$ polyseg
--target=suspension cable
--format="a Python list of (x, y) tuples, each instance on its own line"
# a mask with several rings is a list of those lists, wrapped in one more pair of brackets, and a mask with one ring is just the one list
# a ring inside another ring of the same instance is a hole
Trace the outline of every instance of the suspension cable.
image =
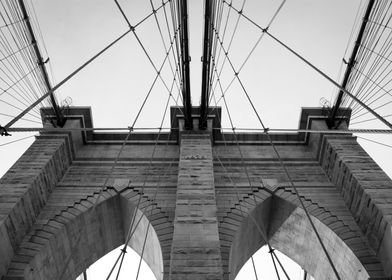
[[(350, 97), (359, 104), (366, 109), (376, 117), (382, 122), (390, 128), (392, 129), (392, 124), (385, 119), (369, 107), (354, 95), (350, 92), (344, 88), (330, 77), (302, 56), (280, 40), (269, 32), (268, 29), (264, 28), (261, 27), (241, 12), (241, 15), (260, 29), (276, 42), (282, 46), (297, 57), (330, 82)], [(238, 12), (233, 6), (229, 6)]]
[[(319, 242), (332, 268), (337, 279), (339, 280), (341, 279), (329, 254), (310, 216), (301, 198), (297, 189), (294, 184), (290, 174), (289, 173), (275, 146), (269, 133), (267, 128), (262, 121), (260, 116), (254, 105), (237, 72), (235, 68), (223, 46), (221, 43), (221, 46), (234, 73), (243, 91), (255, 114), (261, 126), (265, 131), (267, 138), (277, 157), (282, 168), (286, 175), (289, 180), (291, 186), (294, 190), (299, 201), (312, 227), (313, 231), (314, 231)], [(311, 64), (317, 71), (318, 71), (327, 77), (332, 81), (332, 79), (327, 76), (322, 72), (316, 68)], [(263, 29), (265, 33), (271, 36), (266, 29)], [(340, 87), (337, 83), (335, 84)]]
[(112, 47), (114, 45), (128, 34), (132, 30), (128, 30), (121, 35), (121, 36), (116, 39), (103, 49), (83, 64), (64, 79), (56, 85), (49, 91), (38, 99), (27, 108), (8, 123), (4, 126), (8, 129), (9, 128), (22, 117), (47, 97), (64, 84), (88, 65), (102, 54)]
[[(248, 171), (244, 162), (244, 158), (240, 147), (239, 142), (236, 136), (235, 128), (234, 127), (229, 109), (224, 95), (222, 90), (222, 86), (220, 80), (219, 74), (217, 74), (219, 86), (221, 90), (225, 106), (228, 114), (234, 137), (235, 137), (236, 146), (239, 152), (241, 159), (242, 165), (246, 174), (249, 185), (253, 193), (254, 192), (253, 188)], [(256, 221), (252, 215), (248, 215), (258, 231), (268, 246), (270, 250), (272, 249), (267, 236), (264, 231)], [(224, 166), (222, 162), (219, 158), (218, 154), (215, 154), (225, 172), (226, 175), (234, 186), (237, 196), (238, 201), (240, 201), (238, 188)], [(257, 280), (257, 272), (254, 265), (253, 254), (251, 258), (253, 265), (255, 276)], [(244, 218), (244, 214), (240, 202), (239, 204), (240, 212), (242, 217)], [(256, 201), (255, 196), (253, 196), (254, 204), (257, 205)], [(217, 105), (215, 97), (214, 95), (215, 106)], [(218, 121), (221, 122), (219, 115), (218, 116)], [(226, 145), (226, 141), (224, 139), (225, 147)], [(226, 137), (222, 134), (223, 139)], [(216, 66), (215, 69), (216, 71)]]

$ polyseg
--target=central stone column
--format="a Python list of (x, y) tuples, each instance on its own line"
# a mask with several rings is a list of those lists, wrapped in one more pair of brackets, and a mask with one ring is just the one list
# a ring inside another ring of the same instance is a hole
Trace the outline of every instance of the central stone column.
[(189, 134), (181, 136), (180, 158), (177, 188), (177, 197), (174, 226), (174, 231), (171, 255), (170, 280), (185, 279), (223, 279), (220, 245), (218, 230), (217, 209), (215, 197), (215, 193), (211, 142), (209, 134)]

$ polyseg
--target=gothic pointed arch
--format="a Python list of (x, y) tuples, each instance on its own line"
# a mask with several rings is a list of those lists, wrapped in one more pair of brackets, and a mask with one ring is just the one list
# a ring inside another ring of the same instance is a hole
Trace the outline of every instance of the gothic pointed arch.
[[(226, 261), (227, 267), (226, 279), (234, 279), (242, 267), (251, 256), (266, 243), (259, 230), (263, 230), (269, 241), (270, 245), (292, 259), (316, 279), (334, 279), (334, 274), (305, 213), (304, 209), (300, 207), (295, 193), (289, 189), (279, 188), (273, 193), (259, 190), (249, 197), (245, 197), (221, 220), (220, 235), (225, 242), (221, 249), (227, 257)], [(369, 251), (366, 240), (359, 231), (353, 235), (352, 225), (347, 220), (342, 221), (331, 211), (303, 196), (307, 210), (311, 213), (312, 220), (338, 271), (341, 279), (367, 279), (384, 274), (383, 269), (373, 252)]]
[[(54, 191), (29, 234), (25, 237), (10, 264), (6, 277), (15, 277), (13, 279), (74, 279), (88, 267), (103, 256), (126, 242), (127, 232), (133, 218), (134, 220), (134, 233), (128, 245), (133, 249), (145, 260), (158, 280), (163, 279), (164, 270), (161, 243), (164, 237), (155, 230), (156, 224), (165, 225), (165, 218), (150, 210), (155, 208), (153, 202), (148, 201), (138, 192), (128, 188), (119, 191), (111, 187), (101, 192), (97, 191), (80, 199), (71, 206), (65, 207), (60, 205), (64, 202), (63, 190), (60, 186)], [(138, 209), (136, 201), (140, 199), (141, 203)], [(147, 241), (143, 247), (145, 237)]]

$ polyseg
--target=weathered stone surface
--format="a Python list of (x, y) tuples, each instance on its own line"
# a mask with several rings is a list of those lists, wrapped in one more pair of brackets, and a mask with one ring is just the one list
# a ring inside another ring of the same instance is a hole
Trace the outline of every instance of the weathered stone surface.
[[(112, 170), (112, 165), (120, 150), (125, 134), (80, 133), (63, 131), (64, 133), (39, 136), (35, 142), (0, 181), (0, 278), (5, 279), (48, 279), (73, 278), (100, 257), (125, 241), (134, 212), (141, 222), (130, 244), (140, 254), (147, 231), (148, 240), (143, 256), (158, 279), (234, 279), (244, 262), (268, 240), (274, 246), (319, 277), (332, 277), (331, 271), (304, 214), (305, 208), (314, 220), (344, 279), (386, 279), (392, 275), (392, 188), (391, 181), (363, 150), (351, 135), (300, 134), (296, 135), (272, 135), (278, 151), (293, 182), (289, 180), (263, 134), (224, 134), (203, 132), (164, 134), (156, 146), (157, 134), (133, 134)], [(300, 128), (327, 129), (315, 109), (305, 109), (300, 124)], [(78, 108), (68, 126), (91, 124), (91, 115), (87, 108)], [(296, 187), (304, 206), (304, 210), (292, 185)], [(238, 146), (235, 138), (241, 140)]]
[(213, 170), (211, 141), (208, 134), (191, 134), (187, 135), (182, 135), (181, 140), (180, 157), (177, 190), (173, 240), (171, 256), (170, 279), (223, 279), (217, 216), (216, 215), (217, 209), (216, 205)]

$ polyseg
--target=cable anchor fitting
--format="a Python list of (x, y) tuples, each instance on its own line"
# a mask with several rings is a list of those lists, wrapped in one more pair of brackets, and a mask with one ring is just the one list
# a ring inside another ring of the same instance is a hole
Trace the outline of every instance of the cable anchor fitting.
[(0, 124), (0, 135), (3, 136), (10, 136), (12, 135), (8, 133), (5, 127), (2, 127)]
[(268, 133), (270, 129), (271, 128), (267, 128), (267, 127), (263, 129), (264, 133), (267, 134), (268, 134)]
[(128, 126), (128, 128), (129, 132), (133, 132), (134, 130), (134, 128), (130, 126)]
[(44, 61), (40, 61), (36, 62), (39, 63), (37, 64), (41, 66), (47, 64), (49, 61), (49, 57)]

